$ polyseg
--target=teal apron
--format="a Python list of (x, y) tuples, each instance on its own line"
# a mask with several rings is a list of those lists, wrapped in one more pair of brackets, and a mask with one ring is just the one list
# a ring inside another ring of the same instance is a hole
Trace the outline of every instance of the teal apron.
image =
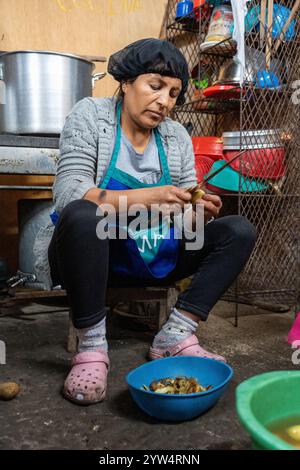
[[(127, 227), (119, 227), (121, 230), (127, 230), (127, 239), (110, 240), (110, 268), (112, 272), (133, 277), (146, 279), (166, 277), (176, 266), (179, 248), (179, 238), (176, 234), (175, 227), (163, 218), (162, 222), (153, 227), (141, 230), (130, 231)], [(103, 189), (124, 191), (124, 190), (154, 187), (168, 185), (172, 185), (172, 181), (170, 175), (167, 160), (158, 130), (154, 128), (154, 133), (159, 156), (162, 170), (162, 176), (156, 184), (145, 184), (125, 172), (116, 168), (119, 153), (121, 144), (121, 102), (117, 107), (117, 132), (115, 145), (111, 160), (106, 174), (99, 188)]]

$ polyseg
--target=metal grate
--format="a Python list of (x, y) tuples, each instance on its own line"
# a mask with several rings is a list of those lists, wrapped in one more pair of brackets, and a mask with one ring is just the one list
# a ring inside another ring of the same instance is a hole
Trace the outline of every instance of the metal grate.
[(274, 305), (284, 303), (289, 306), (298, 305), (300, 298), (300, 262), (299, 258), (300, 244), (300, 92), (300, 80), (300, 49), (300, 7), (296, 12), (288, 30), (283, 35), (283, 29), (286, 19), (280, 22), (280, 12), (291, 11), (295, 4), (294, 0), (276, 1), (272, 23), (269, 22), (267, 10), (264, 21), (262, 2), (255, 0), (248, 2), (248, 11), (258, 12), (259, 24), (247, 27), (245, 38), (247, 80), (240, 90), (237, 84), (234, 93), (215, 98), (203, 97), (199, 84), (204, 78), (210, 87), (217, 79), (218, 70), (236, 54), (236, 44), (229, 38), (202, 51), (200, 46), (205, 41), (213, 8), (207, 5), (196, 9), (192, 14), (175, 21), (176, 0), (169, 0), (167, 8), (166, 37), (183, 52), (190, 67), (191, 76), (198, 81), (198, 89), (191, 78), (184, 106), (174, 108), (173, 118), (185, 125), (192, 123), (194, 136), (222, 136), (223, 132), (236, 132), (237, 145), (233, 151), (248, 149), (247, 154), (242, 156), (236, 169), (239, 175), (239, 186), (237, 192), (222, 197), (225, 203), (234, 208), (234, 212), (247, 217), (257, 227), (258, 235), (256, 247), (245, 269), (234, 286), (223, 297), (232, 300), (242, 299), (251, 302), (268, 302)]

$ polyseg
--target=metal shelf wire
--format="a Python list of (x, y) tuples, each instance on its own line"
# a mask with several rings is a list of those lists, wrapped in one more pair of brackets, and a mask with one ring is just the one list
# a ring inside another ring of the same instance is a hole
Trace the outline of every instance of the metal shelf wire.
[[(246, 158), (242, 156), (238, 169), (240, 179), (253, 179), (253, 168), (259, 164), (262, 176), (256, 175), (254, 180), (267, 186), (267, 190), (251, 193), (241, 186), (236, 193), (224, 196), (225, 215), (232, 213), (247, 217), (256, 227), (258, 235), (256, 246), (247, 265), (235, 284), (224, 294), (224, 299), (248, 302), (254, 304), (268, 303), (274, 306), (285, 304), (290, 307), (299, 306), (300, 298), (300, 105), (299, 81), (300, 77), (300, 10), (296, 13), (288, 33), (282, 34), (283, 23), (278, 23), (278, 15), (274, 15), (272, 25), (263, 24), (261, 17), (261, 1), (252, 0), (247, 3), (249, 9), (258, 9), (258, 22), (246, 30), (245, 39), (247, 65), (253, 78), (244, 84), (239, 99), (219, 99), (205, 98), (191, 78), (189, 85), (186, 104), (174, 108), (173, 117), (184, 125), (193, 124), (193, 136), (222, 136), (223, 132), (237, 131), (240, 137), (239, 145), (241, 150), (253, 131), (270, 130), (277, 135), (278, 146), (284, 153), (284, 175), (267, 179), (265, 175), (270, 173), (272, 158), (278, 158), (278, 148), (272, 147), (271, 133), (265, 137), (264, 146), (269, 148), (269, 161), (263, 152), (252, 152), (252, 168)], [(169, 0), (167, 5), (166, 26), (166, 37), (180, 49), (186, 58), (195, 81), (195, 70), (199, 84), (204, 77), (210, 87), (215, 83), (218, 69), (236, 54), (236, 44), (229, 38), (202, 50), (209, 27), (212, 8), (200, 9), (179, 20), (175, 19), (177, 0)], [(273, 74), (278, 82), (273, 88), (263, 87), (267, 84), (260, 81), (258, 72)], [(277, 8), (293, 10), (294, 0), (277, 0)], [(251, 142), (253, 148), (261, 149), (260, 132), (254, 133)]]

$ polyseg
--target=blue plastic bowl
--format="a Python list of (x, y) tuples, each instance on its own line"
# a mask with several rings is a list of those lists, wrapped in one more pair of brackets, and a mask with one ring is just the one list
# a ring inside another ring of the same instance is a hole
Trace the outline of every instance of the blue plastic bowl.
[[(129, 373), (126, 378), (132, 398), (141, 409), (149, 415), (163, 421), (184, 421), (192, 419), (200, 415), (215, 405), (221, 396), (225, 391), (233, 374), (232, 368), (227, 364), (212, 359), (189, 356), (181, 356), (155, 360), (144, 364), (138, 367)], [(149, 386), (153, 380), (171, 377), (183, 376), (196, 378), (203, 386), (213, 385), (212, 389), (206, 392), (200, 393), (176, 395), (166, 394), (159, 394), (142, 389), (143, 385)]]

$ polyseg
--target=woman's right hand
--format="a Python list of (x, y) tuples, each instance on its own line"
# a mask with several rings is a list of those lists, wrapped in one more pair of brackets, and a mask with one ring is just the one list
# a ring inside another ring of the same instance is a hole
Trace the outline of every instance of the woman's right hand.
[(170, 185), (121, 191), (113, 190), (104, 190), (97, 188), (93, 188), (85, 194), (84, 198), (93, 202), (100, 206), (104, 204), (109, 205), (118, 212), (122, 210), (119, 205), (120, 196), (128, 198), (127, 199), (126, 211), (133, 205), (138, 206), (139, 204), (143, 208), (151, 209), (151, 205), (159, 205), (161, 210), (164, 214), (169, 213), (175, 213), (185, 205), (191, 202), (192, 196), (185, 189)]
[(152, 204), (155, 204), (171, 206), (178, 206), (182, 207), (186, 204), (190, 203), (192, 198), (191, 194), (186, 191), (186, 189), (181, 188), (171, 185), (167, 185), (163, 186), (159, 186), (151, 188), (146, 188), (141, 191), (145, 191), (144, 197), (145, 203), (148, 207)]

